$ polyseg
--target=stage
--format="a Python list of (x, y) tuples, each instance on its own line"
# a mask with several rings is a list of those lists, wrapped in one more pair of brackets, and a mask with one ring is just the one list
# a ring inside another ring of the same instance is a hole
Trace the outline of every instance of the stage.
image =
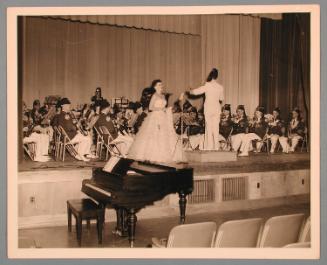
[[(191, 163), (187, 164), (194, 169), (194, 189), (192, 195), (188, 196), (187, 214), (199, 214), (220, 211), (232, 211), (257, 209), (282, 205), (291, 205), (310, 202), (310, 153), (281, 154), (267, 155), (267, 152), (259, 154), (252, 154), (248, 157), (238, 157), (237, 161), (213, 163)], [(92, 178), (92, 167), (104, 167), (105, 161), (79, 162), (68, 156), (66, 162), (52, 161), (41, 163), (25, 160), (19, 167), (18, 180), (19, 224), (20, 228), (59, 226), (67, 223), (66, 210), (66, 200), (87, 197), (81, 192), (82, 180)], [(172, 194), (167, 196), (161, 201), (155, 202), (153, 206), (149, 206), (138, 213), (138, 218), (143, 219), (178, 216), (179, 214), (178, 195)], [(115, 220), (115, 214), (113, 210), (106, 210), (106, 220)]]
[[(310, 154), (305, 152), (301, 153), (286, 154), (280, 153), (267, 155), (267, 153), (250, 154), (250, 157), (237, 157), (237, 161), (206, 163), (192, 162), (187, 164), (194, 169), (194, 174), (197, 176), (221, 173), (219, 174), (256, 172), (269, 171), (275, 171), (301, 169), (310, 169)], [(48, 162), (34, 162), (29, 159), (25, 159), (19, 166), (19, 172), (55, 170), (61, 171), (81, 169), (89, 169), (93, 167), (103, 167), (106, 162), (95, 160), (87, 162), (78, 161), (67, 154), (65, 162), (52, 160)]]

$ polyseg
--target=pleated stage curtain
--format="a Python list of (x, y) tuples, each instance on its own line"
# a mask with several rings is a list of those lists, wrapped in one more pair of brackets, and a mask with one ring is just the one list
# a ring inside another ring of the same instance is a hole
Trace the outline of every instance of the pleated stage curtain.
[(252, 114), (259, 103), (259, 72), (260, 50), (260, 18), (256, 17), (239, 15), (202, 15), (201, 20), (202, 54), (202, 80), (203, 82), (210, 71), (213, 67), (219, 68), (219, 82), (225, 87), (225, 102), (231, 104), (233, 112), (238, 104), (244, 104), (247, 113)]
[(261, 38), (260, 83), (260, 102), (266, 106), (270, 112), (276, 106), (280, 107), (283, 119), (289, 119), (291, 110), (295, 107), (299, 107), (302, 111), (303, 117), (309, 125), (310, 104), (310, 14), (302, 13), (296, 14), (284, 14), (282, 21), (274, 21), (266, 19), (262, 19)]
[[(185, 90), (200, 86), (205, 80), (208, 73), (212, 67), (218, 68), (220, 72), (219, 82), (225, 87), (225, 102), (232, 104), (233, 111), (238, 104), (245, 104), (248, 113), (252, 113), (259, 102), (259, 65), (260, 43), (260, 18), (251, 16), (233, 15), (207, 15), (197, 16), (198, 20), (192, 22), (199, 26), (200, 35), (184, 34), (124, 27), (88, 23), (59, 19), (39, 17), (27, 17), (24, 24), (23, 81), (23, 98), (29, 107), (36, 98), (43, 100), (46, 95), (59, 95), (69, 97), (74, 104), (81, 104), (89, 101), (97, 86), (102, 87), (104, 97), (109, 99), (123, 96), (132, 100), (138, 100), (142, 89), (150, 84), (153, 79), (161, 78), (165, 84), (167, 92), (173, 93), (170, 104)], [(184, 27), (174, 25), (168, 17), (170, 29), (180, 30)], [(115, 23), (125, 24), (127, 20), (119, 21), (116, 17)], [(195, 100), (194, 104), (199, 107), (202, 100)]]
[(133, 27), (141, 29), (147, 29), (167, 32), (176, 33), (180, 33), (196, 35), (200, 35), (200, 15), (71, 15), (69, 16), (51, 16), (54, 18), (62, 19), (70, 21), (75, 21), (92, 23), (97, 24)]
[(97, 86), (102, 87), (103, 96), (108, 99), (123, 96), (132, 100), (138, 100), (144, 87), (149, 86), (152, 80), (158, 78), (162, 79), (167, 91), (173, 93), (170, 103), (189, 87), (195, 87), (201, 84), (201, 40), (199, 36), (120, 27), (67, 21), (63, 20), (38, 17), (27, 17), (24, 24), (23, 81), (23, 99), (30, 107), (34, 99), (38, 98), (42, 101), (47, 95), (60, 95), (70, 98), (74, 105), (89, 102)]

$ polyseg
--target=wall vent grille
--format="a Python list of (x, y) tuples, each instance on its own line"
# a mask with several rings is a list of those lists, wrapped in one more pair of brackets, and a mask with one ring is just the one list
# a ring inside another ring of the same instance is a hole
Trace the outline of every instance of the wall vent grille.
[(193, 204), (203, 203), (214, 202), (215, 200), (215, 183), (214, 179), (207, 179), (203, 180), (194, 180), (194, 185), (192, 194), (188, 195), (188, 203)]
[(222, 201), (243, 200), (247, 199), (246, 198), (246, 185), (247, 181), (245, 176), (240, 176), (242, 177), (227, 177), (222, 179)]

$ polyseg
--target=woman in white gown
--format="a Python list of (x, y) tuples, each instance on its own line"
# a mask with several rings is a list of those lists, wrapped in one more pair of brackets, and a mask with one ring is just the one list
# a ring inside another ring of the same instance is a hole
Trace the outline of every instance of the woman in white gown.
[(156, 92), (152, 95), (149, 106), (149, 112), (136, 136), (134, 141), (128, 152), (128, 156), (129, 158), (141, 161), (148, 161), (156, 163), (160, 163), (183, 162), (182, 147), (178, 137), (174, 129), (171, 107), (166, 108), (167, 102), (163, 93), (162, 94), (163, 86), (161, 80), (154, 80), (153, 85)]

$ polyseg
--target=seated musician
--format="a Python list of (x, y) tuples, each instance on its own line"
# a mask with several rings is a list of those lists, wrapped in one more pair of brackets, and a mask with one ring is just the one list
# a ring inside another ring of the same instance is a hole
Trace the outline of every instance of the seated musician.
[(136, 102), (135, 105), (136, 110), (137, 118), (133, 126), (133, 133), (136, 134), (139, 130), (144, 120), (147, 115), (147, 110), (143, 110), (143, 108), (140, 102)]
[(57, 115), (55, 122), (53, 122), (53, 126), (57, 126), (57, 127), (61, 126), (65, 131), (70, 139), (72, 144), (77, 144), (76, 152), (78, 153), (75, 158), (78, 160), (89, 161), (89, 158), (95, 158), (91, 153), (92, 138), (88, 135), (85, 135), (81, 133), (80, 129), (77, 128), (77, 123), (71, 111), (71, 104), (68, 98), (64, 98), (60, 100), (60, 104), (62, 109), (61, 113)]
[(191, 147), (193, 150), (199, 148), (199, 149), (203, 149), (204, 139), (204, 126), (201, 125), (198, 120), (198, 115), (197, 110), (194, 106), (189, 109), (189, 113), (185, 113), (182, 120), (183, 120), (185, 130), (187, 134)]
[(100, 129), (102, 126), (106, 128), (107, 132), (102, 131), (104, 135), (105, 137), (105, 142), (107, 142), (109, 136), (113, 139), (109, 142), (115, 144), (123, 156), (126, 156), (130, 147), (133, 142), (133, 138), (127, 134), (123, 134), (118, 131), (115, 127), (115, 125), (109, 114), (110, 109), (110, 105), (108, 101), (107, 100), (103, 100), (101, 104), (101, 111), (99, 117), (94, 126), (96, 127), (98, 131), (101, 131)]
[(100, 109), (101, 103), (103, 99), (101, 92), (101, 87), (97, 87), (95, 93), (95, 95), (91, 97), (91, 100), (92, 104), (91, 104), (95, 113), (99, 114), (100, 113)]
[(233, 127), (233, 123), (231, 119), (231, 111), (230, 104), (225, 104), (222, 109), (222, 111), (219, 126), (219, 136), (220, 148), (225, 151), (227, 151), (229, 148), (227, 142), (230, 135), (231, 131)]
[(232, 118), (233, 126), (233, 130), (231, 140), (233, 152), (234, 151), (238, 152), (239, 149), (248, 127), (248, 121), (244, 106), (245, 105), (238, 105), (237, 110), (236, 108), (236, 113)]
[(51, 120), (54, 115), (54, 112), (50, 113), (52, 117), (48, 117), (48, 107), (46, 104), (41, 108), (39, 100), (34, 100), (33, 104), (33, 108), (31, 112), (31, 116), (33, 120), (34, 130), (39, 132), (40, 133), (49, 135), (49, 141), (52, 140), (53, 134), (53, 130), (51, 126), (49, 126), (50, 124), (50, 120)]
[(23, 144), (35, 143), (35, 154), (34, 161), (39, 162), (45, 162), (49, 161), (48, 153), (49, 145), (49, 136), (46, 134), (42, 134), (38, 131), (33, 131), (34, 127), (33, 120), (31, 116), (29, 111), (26, 108), (25, 102), (23, 105)]
[(129, 102), (128, 106), (125, 113), (125, 117), (127, 121), (127, 125), (128, 131), (129, 132), (133, 134), (135, 134), (134, 129), (134, 125), (138, 117), (137, 111), (137, 107), (136, 103), (132, 102)]
[(267, 115), (266, 117), (268, 124), (268, 137), (270, 138), (271, 142), (271, 144), (270, 153), (274, 153), (279, 139), (283, 134), (283, 131), (285, 131), (285, 126), (284, 121), (281, 120), (280, 115), (280, 110), (277, 106), (273, 111), (272, 115)]
[(249, 122), (249, 126), (248, 133), (243, 137), (242, 142), (240, 149), (241, 153), (240, 152), (239, 156), (248, 156), (249, 149), (250, 151), (251, 149), (252, 141), (256, 140), (256, 147), (255, 152), (260, 152), (263, 144), (262, 141), (266, 135), (268, 126), (264, 118), (264, 108), (260, 106), (258, 107), (257, 107), (255, 112), (254, 119), (253, 120)]
[(120, 134), (124, 135), (128, 135), (128, 122), (126, 118), (125, 117), (125, 110), (124, 110), (116, 105), (115, 107), (114, 105), (114, 112), (115, 110), (113, 122), (114, 122), (116, 128)]
[(52, 119), (51, 118), (50, 124), (52, 127), (56, 126), (57, 123), (58, 125), (58, 119), (60, 115), (59, 115), (61, 112), (62, 108), (60, 104), (60, 98), (55, 104), (55, 114)]
[[(306, 129), (305, 124), (302, 119), (301, 117), (301, 113), (300, 109), (296, 107), (296, 108), (293, 109), (292, 114), (292, 118), (290, 122), (289, 123), (288, 134), (288, 138), (285, 136), (279, 138), (280, 143), (283, 149), (283, 152), (287, 153), (290, 152), (294, 152), (300, 140), (302, 140), (305, 135), (305, 131)], [(288, 143), (288, 139), (290, 140), (290, 144)]]

